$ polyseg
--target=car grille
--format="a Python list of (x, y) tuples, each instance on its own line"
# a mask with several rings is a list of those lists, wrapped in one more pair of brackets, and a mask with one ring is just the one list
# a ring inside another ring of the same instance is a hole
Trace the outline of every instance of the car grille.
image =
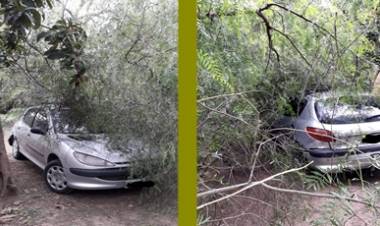
[(117, 165), (123, 165), (130, 164), (130, 162), (126, 161), (124, 162), (113, 162)]
[(126, 176), (102, 176), (98, 177), (99, 179), (111, 181), (123, 181), (128, 179), (128, 175), (124, 175)]

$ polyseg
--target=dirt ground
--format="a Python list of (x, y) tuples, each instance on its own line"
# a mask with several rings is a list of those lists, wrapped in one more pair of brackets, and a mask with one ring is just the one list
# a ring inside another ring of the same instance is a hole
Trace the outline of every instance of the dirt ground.
[[(300, 203), (301, 209), (300, 213), (295, 218), (294, 225), (297, 226), (337, 225), (352, 226), (380, 226), (380, 219), (378, 216), (379, 213), (372, 208), (359, 203), (348, 202), (344, 202), (336, 200), (305, 196), (297, 198), (302, 201)], [(379, 205), (380, 175), (380, 171), (371, 172), (368, 170), (363, 172), (363, 178), (366, 182), (362, 184), (361, 182), (357, 180), (346, 183), (344, 187), (351, 196), (351, 197), (367, 201), (372, 201), (374, 204)], [(329, 186), (319, 191), (325, 193), (339, 193), (338, 188)]]
[[(277, 192), (269, 190), (262, 186), (257, 186), (221, 203), (212, 206), (206, 211), (201, 213), (205, 216), (210, 216), (211, 220), (204, 220), (209, 223), (204, 225), (210, 226), (266, 226), (270, 225), (281, 226), (380, 226), (380, 221), (379, 212), (365, 205), (358, 203), (341, 202), (340, 200)], [(318, 191), (322, 193), (336, 193), (343, 195), (342, 191), (346, 189), (345, 196), (367, 201), (373, 201), (373, 203), (380, 206), (380, 170), (375, 171), (363, 170), (363, 187), (356, 174), (352, 173), (346, 174), (346, 178), (340, 178), (340, 182), (339, 189), (336, 183), (326, 186)], [(245, 182), (246, 176), (235, 173), (231, 181), (234, 184)], [(259, 180), (269, 176), (271, 172), (257, 172), (259, 177), (254, 180)], [(273, 186), (281, 187), (281, 183), (276, 184), (276, 181), (271, 181)]]
[[(159, 208), (150, 206), (149, 202), (141, 195), (144, 191), (140, 189), (128, 190), (84, 191), (75, 191), (67, 195), (61, 195), (51, 192), (44, 183), (42, 174), (42, 170), (29, 161), (18, 161), (13, 159), (10, 155), (10, 147), (6, 146), (10, 159), (11, 167), (17, 188), (17, 193), (6, 197), (0, 200), (0, 218), (4, 222), (0, 224), (1, 225), (19, 226), (17, 225), (62, 226), (70, 225), (80, 226), (84, 225), (99, 226), (105, 225), (108, 226), (127, 225), (140, 226), (167, 226), (176, 225), (176, 214), (173, 208), (166, 206)], [(6, 137), (10, 130), (5, 129)]]

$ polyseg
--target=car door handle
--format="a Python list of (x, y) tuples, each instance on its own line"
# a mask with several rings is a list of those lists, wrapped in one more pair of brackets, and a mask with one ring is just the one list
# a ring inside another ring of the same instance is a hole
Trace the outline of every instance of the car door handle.
[(30, 137), (30, 133), (28, 133), (27, 136)]

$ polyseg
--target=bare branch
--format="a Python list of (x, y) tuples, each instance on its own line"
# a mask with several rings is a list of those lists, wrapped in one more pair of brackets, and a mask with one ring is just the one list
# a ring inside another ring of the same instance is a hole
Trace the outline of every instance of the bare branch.
[(275, 53), (277, 61), (280, 62), (280, 56), (277, 50), (274, 48), (273, 43), (272, 36), (271, 32), (273, 28), (270, 24), (267, 18), (263, 13), (262, 11), (266, 9), (263, 8), (258, 10), (257, 9), (256, 13), (263, 21), (266, 28), (266, 32), (268, 41), (269, 52), (268, 59), (268, 63), (270, 58), (270, 53), (273, 52)]
[(234, 116), (225, 112), (221, 111), (218, 110), (205, 105), (201, 103), (200, 105), (211, 111), (213, 111), (220, 114), (227, 116), (231, 118), (242, 122), (247, 125), (252, 125), (243, 119), (239, 117)]
[(301, 167), (288, 170), (275, 174), (264, 179), (259, 181), (256, 181), (248, 183), (248, 182), (231, 186), (220, 188), (215, 189), (200, 193), (197, 196), (198, 198), (209, 195), (221, 192), (222, 191), (224, 192), (229, 190), (233, 190), (240, 187), (244, 187), (243, 188), (233, 193), (220, 198), (207, 203), (201, 205), (197, 207), (197, 209), (201, 209), (205, 207), (206, 206), (219, 202), (232, 197), (240, 193), (253, 187), (261, 184), (271, 180), (279, 176), (287, 174), (293, 172), (299, 171), (305, 168), (306, 168), (314, 162), (309, 162), (309, 163)]
[(369, 202), (358, 199), (353, 198), (349, 197), (342, 196), (336, 193), (332, 193), (328, 194), (329, 193), (310, 192), (297, 190), (281, 188), (276, 187), (269, 185), (265, 183), (262, 183), (261, 185), (271, 190), (275, 190), (274, 191), (287, 193), (296, 194), (300, 195), (317, 197), (322, 198), (336, 199), (349, 201), (352, 202), (358, 203), (369, 206), (370, 207), (380, 208), (380, 206), (374, 204)]

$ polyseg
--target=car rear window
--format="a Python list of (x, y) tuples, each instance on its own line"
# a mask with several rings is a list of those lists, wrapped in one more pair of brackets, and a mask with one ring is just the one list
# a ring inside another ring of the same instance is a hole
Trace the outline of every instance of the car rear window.
[(307, 104), (307, 100), (305, 99), (304, 99), (299, 103), (297, 111), (297, 115), (300, 115), (303, 111), (305, 108)]
[(380, 97), (377, 97), (369, 95), (360, 95), (358, 96), (346, 96), (332, 97), (323, 99), (316, 101), (315, 105), (315, 109), (319, 120), (323, 123), (330, 124), (343, 124), (360, 123), (369, 122), (380, 121)]

